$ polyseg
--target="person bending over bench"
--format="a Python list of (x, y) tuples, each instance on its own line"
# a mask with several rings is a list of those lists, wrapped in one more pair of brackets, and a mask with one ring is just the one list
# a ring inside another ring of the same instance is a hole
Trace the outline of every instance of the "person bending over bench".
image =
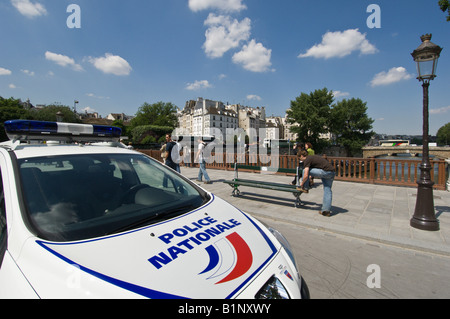
[(329, 218), (331, 215), (332, 193), (332, 185), (334, 180), (335, 174), (335, 170), (333, 166), (324, 158), (320, 156), (314, 155), (308, 155), (308, 151), (300, 151), (299, 156), (300, 160), (303, 161), (303, 176), (302, 180), (297, 188), (300, 192), (307, 193), (309, 192), (309, 178), (314, 177), (321, 178), (324, 192), (323, 199), (322, 210), (318, 213)]

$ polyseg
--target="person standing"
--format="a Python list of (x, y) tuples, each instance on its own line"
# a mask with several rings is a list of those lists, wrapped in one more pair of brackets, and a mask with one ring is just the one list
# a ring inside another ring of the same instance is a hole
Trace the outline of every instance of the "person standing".
[(297, 142), (293, 147), (293, 151), (295, 155), (298, 155), (299, 152), (305, 149), (305, 147), (304, 143)]
[(180, 138), (176, 137), (172, 139), (174, 145), (172, 149), (172, 155), (171, 153), (172, 160), (175, 164), (175, 170), (179, 173), (181, 173), (180, 165), (181, 159), (182, 161), (180, 153), (182, 148), (181, 149), (181, 145), (178, 141), (179, 139)]
[(300, 151), (299, 156), (304, 165), (302, 181), (297, 189), (298, 190), (304, 193), (309, 193), (309, 176), (321, 178), (324, 192), (323, 197), (322, 210), (318, 213), (329, 218), (331, 215), (332, 193), (332, 185), (334, 180), (335, 174), (335, 170), (333, 166), (324, 158), (320, 156), (314, 155), (309, 155), (307, 151)]
[[(315, 151), (313, 150), (312, 145), (310, 142), (308, 142), (305, 144), (305, 148), (308, 153), (308, 155), (315, 155)], [(314, 177), (311, 176), (310, 179), (310, 186), (313, 187), (314, 185)]]
[(166, 147), (165, 152), (166, 150), (165, 159), (165, 164), (169, 167), (173, 169), (178, 172), (180, 172), (180, 168), (178, 163), (174, 160), (173, 156), (177, 154), (179, 154), (177, 143), (172, 140), (171, 134), (166, 134)]
[(203, 142), (202, 138), (199, 138), (198, 141), (199, 142), (198, 149), (194, 162), (198, 161), (199, 165), (198, 181), (202, 181), (202, 177), (205, 177), (205, 184), (210, 184), (212, 183), (206, 170), (206, 163), (204, 151), (205, 151), (206, 143)]
[[(298, 157), (300, 152), (305, 149), (305, 147), (304, 143), (297, 142), (293, 147), (294, 154)], [(296, 185), (298, 181), (296, 176), (292, 182), (291, 181), (291, 185)], [(298, 165), (298, 169), (303, 169), (303, 162), (299, 161)]]
[(313, 150), (312, 145), (310, 142), (308, 142), (305, 144), (305, 148), (308, 153), (308, 155), (315, 155), (315, 151)]
[(183, 160), (184, 164), (186, 167), (190, 167), (191, 165), (192, 160), (191, 159), (191, 146), (189, 145), (185, 146), (184, 145), (183, 152)]

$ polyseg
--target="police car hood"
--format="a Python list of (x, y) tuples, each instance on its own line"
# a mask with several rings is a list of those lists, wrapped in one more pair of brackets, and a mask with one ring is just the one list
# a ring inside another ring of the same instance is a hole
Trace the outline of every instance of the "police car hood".
[(144, 297), (155, 298), (233, 298), (256, 277), (258, 273), (268, 265), (279, 249), (279, 244), (272, 242), (265, 231), (263, 226), (239, 210), (219, 198), (212, 196), (211, 201), (203, 207), (174, 219), (129, 232), (95, 240), (63, 244), (38, 241), (39, 246), (67, 263), (75, 265), (83, 272), (123, 289)]

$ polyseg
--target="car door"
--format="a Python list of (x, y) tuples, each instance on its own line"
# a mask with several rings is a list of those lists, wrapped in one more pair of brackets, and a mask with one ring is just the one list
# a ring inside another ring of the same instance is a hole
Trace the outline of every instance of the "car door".
[(1, 167), (0, 170), (0, 269), (2, 264), (2, 263), (6, 250), (7, 234), (6, 213), (4, 195), (3, 187), (2, 174)]

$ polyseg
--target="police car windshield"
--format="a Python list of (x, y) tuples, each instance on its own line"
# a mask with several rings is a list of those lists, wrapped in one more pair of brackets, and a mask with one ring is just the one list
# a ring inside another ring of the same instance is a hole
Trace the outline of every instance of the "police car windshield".
[[(40, 237), (47, 240), (62, 242), (94, 238), (135, 227), (146, 226), (140, 221), (159, 222), (163, 218), (172, 218), (203, 205), (208, 200), (207, 195), (193, 184), (182, 178), (166, 167), (144, 155), (136, 154), (86, 154), (20, 159), (19, 164), (24, 199), (30, 223)], [(165, 211), (177, 212), (165, 215)]]

